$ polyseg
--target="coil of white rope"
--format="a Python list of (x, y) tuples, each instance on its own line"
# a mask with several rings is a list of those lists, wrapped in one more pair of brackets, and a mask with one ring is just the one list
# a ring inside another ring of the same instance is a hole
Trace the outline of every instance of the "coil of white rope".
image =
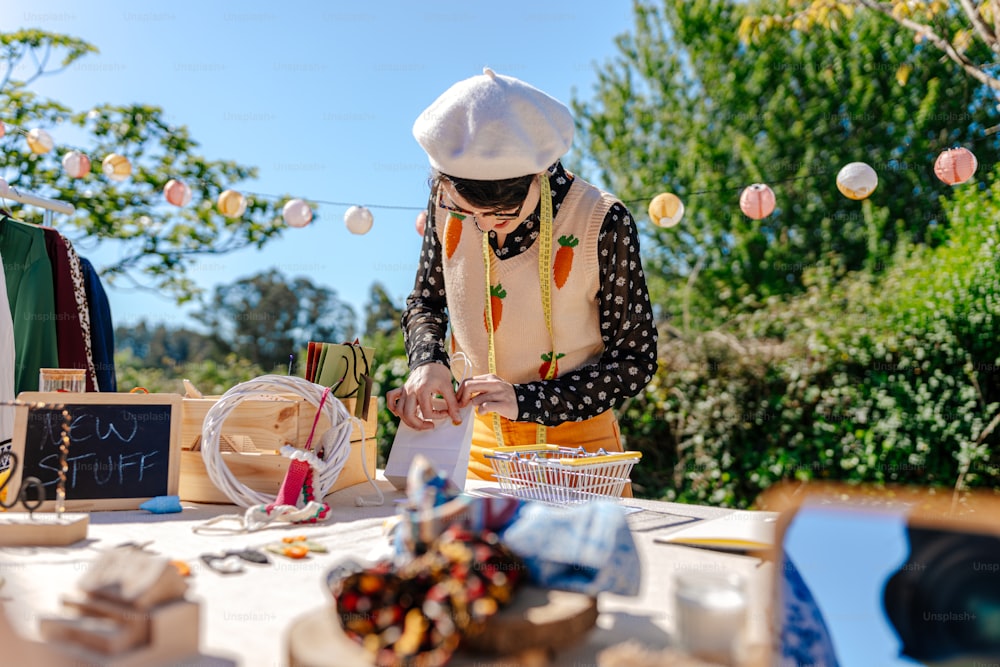
[[(274, 498), (246, 486), (235, 477), (223, 460), (219, 444), (223, 424), (237, 405), (248, 399), (256, 397), (271, 397), (275, 394), (292, 394), (302, 397), (319, 410), (325, 387), (294, 376), (266, 375), (237, 385), (228, 390), (208, 412), (203, 423), (202, 436), (202, 458), (209, 478), (234, 504), (248, 508), (273, 502)], [(350, 438), (354, 424), (359, 426), (363, 447), (365, 440), (364, 422), (350, 415), (340, 400), (331, 398), (323, 403), (322, 410), (331, 425), (311, 446), (314, 453), (322, 452), (321, 462), (325, 464), (314, 477), (314, 496), (321, 501), (330, 492), (348, 460), (351, 447)], [(372, 478), (362, 455), (363, 471), (381, 499), (382, 493)]]

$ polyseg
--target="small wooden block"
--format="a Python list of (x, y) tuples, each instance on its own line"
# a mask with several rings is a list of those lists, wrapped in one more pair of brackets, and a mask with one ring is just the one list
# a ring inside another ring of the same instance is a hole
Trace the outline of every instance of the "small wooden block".
[(138, 610), (96, 598), (63, 598), (63, 605), (84, 616), (110, 619), (118, 624), (122, 629), (127, 639), (126, 648), (148, 643), (150, 630), (149, 612)]
[(68, 546), (86, 538), (89, 524), (89, 514), (64, 514), (61, 518), (53, 514), (36, 513), (32, 516), (25, 512), (5, 512), (0, 515), (0, 546)]
[(176, 567), (163, 557), (140, 554), (128, 549), (116, 549), (102, 553), (78, 581), (79, 588), (90, 596), (123, 604), (139, 612), (163, 603), (183, 598), (188, 586)]
[(42, 617), (39, 622), (39, 630), (42, 637), (49, 643), (65, 643), (74, 644), (105, 655), (115, 655), (123, 653), (133, 647), (128, 630), (110, 618), (102, 618), (81, 616), (79, 617)]
[(200, 618), (198, 604), (187, 600), (179, 600), (149, 610), (151, 633), (150, 643), (116, 655), (106, 655), (86, 648), (77, 643), (62, 641), (39, 642), (24, 638), (16, 632), (0, 605), (0, 661), (5, 665), (43, 665), (47, 667), (176, 667), (181, 664), (193, 667), (237, 667), (237, 663), (227, 658), (202, 654), (198, 651)]
[(179, 657), (198, 653), (200, 644), (200, 607), (197, 603), (185, 599), (164, 604), (150, 611), (150, 652)]

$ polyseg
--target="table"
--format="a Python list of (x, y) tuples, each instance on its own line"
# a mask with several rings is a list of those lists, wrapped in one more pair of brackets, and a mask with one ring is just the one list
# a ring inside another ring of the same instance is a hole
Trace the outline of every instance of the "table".
[[(357, 507), (356, 497), (372, 498), (373, 490), (368, 483), (346, 488), (329, 497), (332, 520), (317, 526), (278, 526), (251, 534), (214, 536), (196, 534), (193, 529), (211, 518), (243, 511), (236, 506), (183, 503), (183, 513), (156, 515), (141, 511), (92, 512), (87, 540), (71, 546), (54, 548), (10, 547), (0, 549), (0, 574), (6, 582), (0, 592), (8, 620), (23, 636), (38, 638), (38, 616), (60, 613), (60, 597), (74, 591), (79, 577), (100, 551), (127, 542), (151, 542), (147, 548), (168, 557), (187, 561), (192, 569), (189, 597), (201, 602), (202, 650), (206, 655), (229, 660), (242, 667), (282, 667), (288, 663), (284, 637), (292, 621), (301, 614), (330, 602), (324, 583), (326, 572), (343, 557), (362, 558), (387, 551), (384, 525), (404, 495), (379, 476), (378, 484), (385, 494), (385, 505)], [(773, 567), (759, 558), (656, 543), (654, 539), (681, 527), (654, 528), (664, 513), (706, 519), (732, 514), (734, 510), (633, 499), (626, 499), (626, 505), (640, 509), (629, 515), (643, 567), (641, 594), (635, 598), (603, 594), (598, 599), (600, 614), (596, 628), (588, 635), (586, 643), (557, 656), (556, 665), (596, 665), (599, 651), (632, 638), (652, 648), (669, 647), (673, 630), (672, 575), (687, 568), (743, 573), (750, 584), (750, 637), (760, 642), (767, 629), (766, 610)], [(211, 570), (198, 558), (202, 553), (254, 547), (302, 533), (330, 548), (330, 554), (317, 554), (299, 562), (275, 556), (270, 566), (245, 565), (245, 573), (224, 576)], [(499, 659), (494, 663), (479, 657), (473, 663), (478, 667), (512, 664)], [(470, 489), (490, 492), (492, 484), (470, 482)]]

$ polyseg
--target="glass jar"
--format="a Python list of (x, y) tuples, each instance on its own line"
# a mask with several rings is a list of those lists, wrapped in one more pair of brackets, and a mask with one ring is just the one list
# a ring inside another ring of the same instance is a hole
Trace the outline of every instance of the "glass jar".
[(86, 387), (85, 369), (45, 368), (40, 368), (39, 373), (39, 392), (86, 392)]
[(693, 656), (725, 665), (736, 664), (736, 651), (743, 643), (748, 617), (748, 603), (745, 579), (738, 574), (690, 570), (678, 572), (674, 579), (675, 620), (678, 640), (685, 651)]

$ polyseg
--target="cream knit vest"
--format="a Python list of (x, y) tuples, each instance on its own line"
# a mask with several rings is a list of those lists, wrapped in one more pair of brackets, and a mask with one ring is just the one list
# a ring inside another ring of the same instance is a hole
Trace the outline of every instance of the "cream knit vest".
[[(558, 375), (598, 361), (604, 348), (600, 332), (598, 238), (606, 214), (616, 199), (576, 177), (553, 220), (552, 267), (546, 273), (551, 285), (553, 343), (546, 328), (539, 279), (540, 239), (536, 238), (527, 252), (502, 261), (491, 254), (491, 286), (497, 375), (507, 381), (516, 384), (544, 379), (554, 348)], [(488, 374), (488, 336), (485, 327), (485, 281), (481, 234), (470, 217), (462, 221), (439, 207), (435, 212), (435, 229), (441, 242), (444, 277), (452, 339), (452, 352), (463, 351), (471, 362), (473, 375)]]

